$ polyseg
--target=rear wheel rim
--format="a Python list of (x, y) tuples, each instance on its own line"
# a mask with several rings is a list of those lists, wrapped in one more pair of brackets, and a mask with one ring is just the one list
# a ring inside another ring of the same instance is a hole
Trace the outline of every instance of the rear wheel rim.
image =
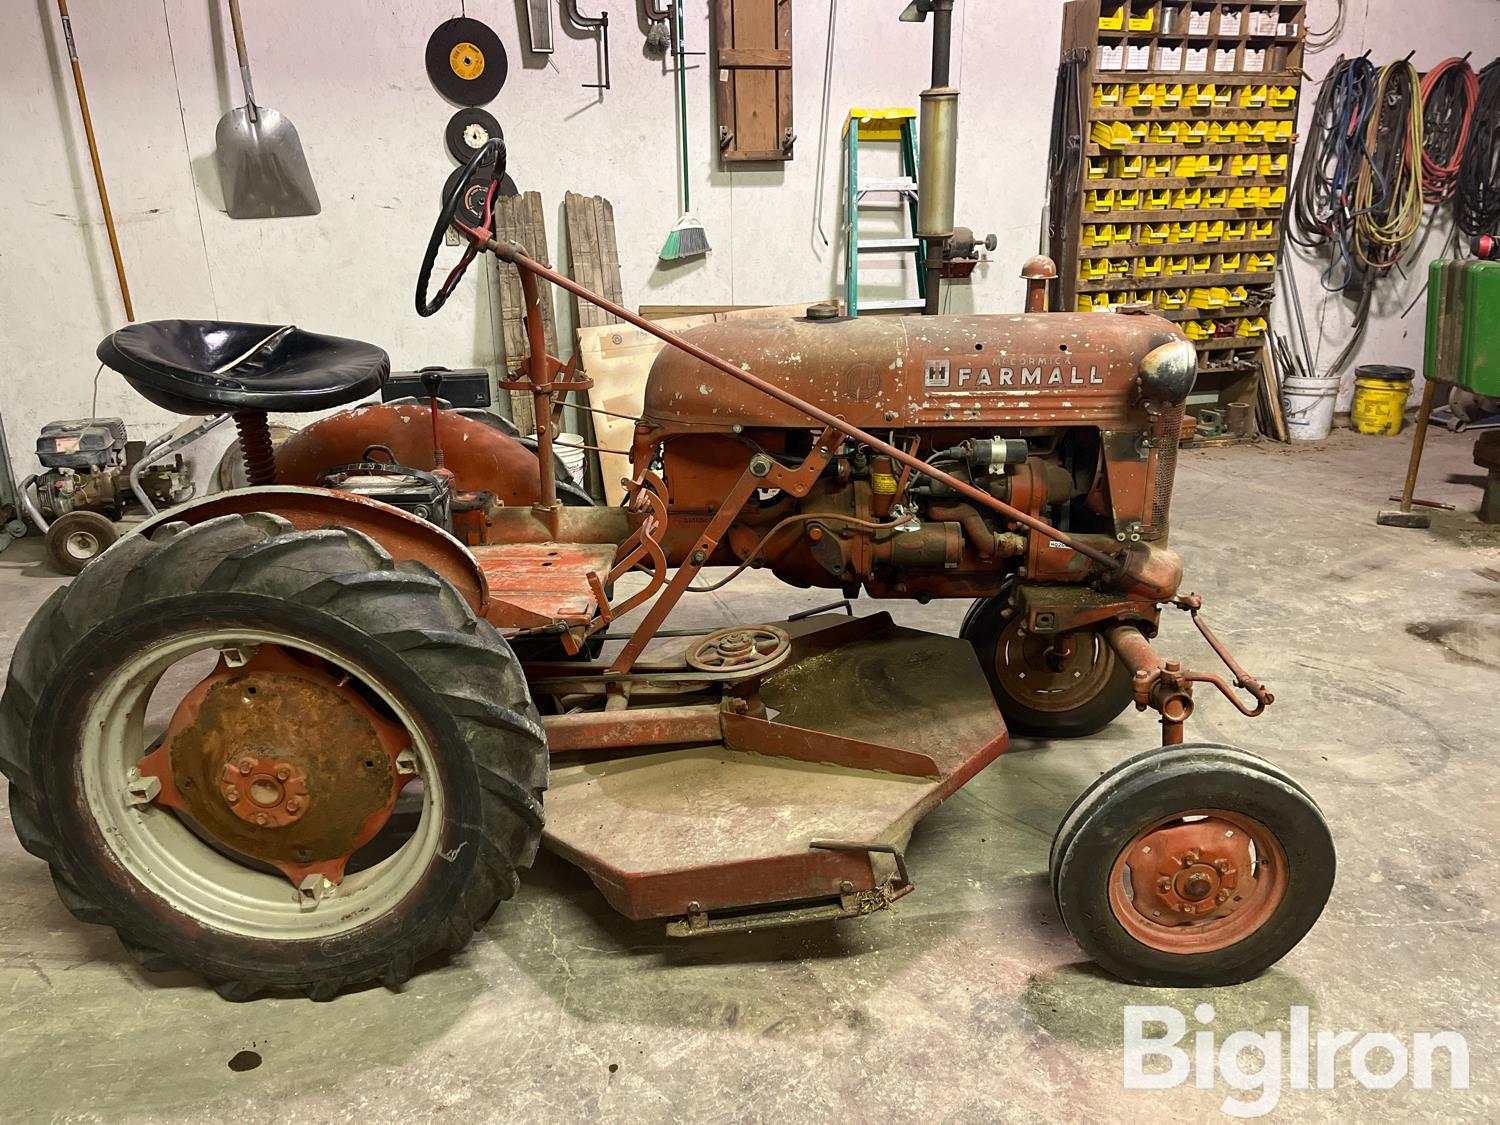
[[(183, 632), (142, 649), (107, 674), (89, 700), (82, 720), (81, 769), (82, 793), (102, 841), (126, 872), (149, 892), (203, 925), (247, 937), (280, 940), (320, 939), (352, 931), (390, 912), (418, 887), (440, 849), (444, 806), (435, 758), (429, 742), (409, 710), (381, 684), (350, 661), (315, 643), (268, 630), (239, 629)], [(320, 659), (354, 678), (385, 705), (411, 738), (410, 751), (417, 777), (423, 780), (421, 814), (414, 832), (392, 855), (319, 891), (311, 901), (281, 873), (249, 866), (207, 843), (171, 810), (132, 798), (132, 771), (148, 749), (145, 726), (147, 706), (156, 687), (170, 667), (195, 654), (269, 644)]]
[[(1002, 630), (996, 644), (994, 663), (996, 682), (1008, 696), (1031, 710), (1050, 713), (1070, 712), (1087, 705), (1110, 683), (1116, 660), (1113, 650), (1096, 630), (1081, 629), (1065, 636), (1028, 633), (1022, 618), (1016, 617)], [(1068, 655), (1059, 656), (1056, 646), (1063, 643), (1071, 645)]]
[(1216, 952), (1247, 938), (1266, 925), (1286, 899), (1288, 878), (1286, 853), (1278, 838), (1263, 822), (1244, 814), (1220, 809), (1205, 809), (1181, 813), (1156, 821), (1135, 834), (1113, 863), (1108, 884), (1108, 903), (1115, 920), (1135, 939), (1153, 949), (1173, 955)]

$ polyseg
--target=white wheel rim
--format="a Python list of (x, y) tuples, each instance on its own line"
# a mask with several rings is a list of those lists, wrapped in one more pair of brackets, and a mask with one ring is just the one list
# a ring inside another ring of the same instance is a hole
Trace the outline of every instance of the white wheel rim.
[[(436, 758), (409, 712), (384, 687), (329, 650), (292, 636), (265, 631), (236, 629), (183, 633), (143, 649), (113, 671), (95, 694), (84, 717), (81, 758), (83, 794), (104, 841), (122, 867), (149, 892), (205, 926), (249, 937), (294, 940), (325, 938), (367, 925), (395, 908), (420, 882), (441, 845), (442, 795), (431, 782), (437, 777)], [(424, 781), (421, 814), (416, 830), (394, 854), (363, 870), (348, 875), (312, 905), (284, 875), (254, 870), (209, 847), (166, 807), (133, 803), (127, 789), (130, 771), (146, 753), (145, 718), (152, 691), (168, 668), (196, 652), (271, 643), (315, 655), (356, 677), (389, 707), (410, 737), (418, 778)]]
[(99, 553), (99, 542), (97, 537), (92, 533), (84, 531), (75, 531), (65, 537), (64, 544), (65, 549), (71, 558), (82, 560), (90, 560)]

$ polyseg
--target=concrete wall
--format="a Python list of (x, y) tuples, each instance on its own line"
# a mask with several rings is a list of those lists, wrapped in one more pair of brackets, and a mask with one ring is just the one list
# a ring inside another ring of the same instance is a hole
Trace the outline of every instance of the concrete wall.
[[(317, 218), (236, 222), (224, 215), (214, 162), (214, 124), (241, 99), (222, 0), (73, 0), (74, 27), (139, 318), (214, 317), (283, 322), (380, 342), (398, 367), (495, 365), (499, 348), (492, 279), (478, 267), (445, 311), (425, 322), (411, 310), (414, 274), (451, 162), (441, 137), (452, 108), (430, 87), (421, 62), (427, 35), (457, 6), (397, 0), (245, 0), (245, 17), (259, 101), (280, 109), (298, 126), (324, 204)], [(467, 0), (466, 13), (494, 26), (510, 51), (511, 78), (490, 108), (505, 128), (513, 174), (522, 188), (542, 191), (553, 227), (553, 261), (566, 260), (556, 234), (565, 190), (606, 194), (615, 204), (626, 303), (777, 303), (830, 296), (838, 290), (841, 120), (850, 105), (912, 105), (927, 82), (929, 27), (896, 21), (903, 0), (837, 4), (826, 144), (819, 143), (830, 0), (798, 0), (795, 30), (797, 157), (787, 165), (721, 173), (713, 156), (710, 72), (700, 58), (688, 78), (693, 199), (714, 249), (706, 259), (663, 268), (656, 253), (678, 214), (671, 68), (647, 54), (636, 6), (626, 0), (604, 0), (612, 15), (613, 89), (601, 96), (580, 86), (596, 79), (593, 43), (558, 26), (551, 58), (530, 57), (520, 49), (522, 0)], [(29, 469), (32, 436), (46, 419), (89, 414), (96, 342), (123, 319), (53, 0), (5, 0), (0, 21), (0, 288), (5, 294), (0, 334), (7, 374), (2, 411), (17, 469)], [(1018, 266), (1036, 247), (1061, 2), (957, 0), (955, 81), (963, 90), (958, 219), (1001, 238), (993, 263), (948, 298), (950, 312), (1014, 310), (1019, 302)], [(1493, 0), (1441, 0), (1416, 21), (1402, 0), (1352, 0), (1343, 49), (1385, 58), (1416, 48), (1419, 65), (1472, 48), (1481, 59), (1500, 49), (1500, 21)], [(1420, 304), (1408, 319), (1374, 323), (1358, 358), (1415, 363), (1419, 356)], [(98, 413), (122, 415), (141, 437), (167, 422), (107, 371), (98, 381)], [(1316, 300), (1315, 270), (1304, 264), (1301, 278), (1325, 363), (1343, 339), (1339, 303)], [(689, 1), (688, 46), (707, 47), (707, 3)], [(1377, 312), (1398, 315), (1415, 289), (1390, 287)], [(1331, 19), (1332, 0), (1313, 0), (1313, 25)], [(1308, 65), (1315, 78), (1327, 70), (1336, 52), (1329, 50)], [(815, 229), (818, 199), (830, 247)], [(565, 341), (569, 309), (558, 302)]]

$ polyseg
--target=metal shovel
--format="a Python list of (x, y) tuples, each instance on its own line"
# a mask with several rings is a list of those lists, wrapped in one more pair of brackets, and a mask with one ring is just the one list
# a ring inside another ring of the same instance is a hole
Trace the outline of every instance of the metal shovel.
[(256, 106), (242, 24), (239, 0), (228, 0), (246, 105), (224, 114), (216, 129), (217, 164), (227, 212), (234, 219), (272, 218), (319, 214), (321, 207), (295, 126), (277, 110)]

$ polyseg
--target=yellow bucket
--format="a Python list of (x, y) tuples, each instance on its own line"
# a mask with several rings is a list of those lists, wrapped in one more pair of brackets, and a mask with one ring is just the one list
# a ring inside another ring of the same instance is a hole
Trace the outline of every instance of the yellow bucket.
[(1410, 368), (1387, 365), (1367, 365), (1357, 368), (1351, 419), (1356, 432), (1366, 434), (1392, 436), (1398, 434), (1402, 425), (1404, 408), (1409, 397), (1414, 371)]

